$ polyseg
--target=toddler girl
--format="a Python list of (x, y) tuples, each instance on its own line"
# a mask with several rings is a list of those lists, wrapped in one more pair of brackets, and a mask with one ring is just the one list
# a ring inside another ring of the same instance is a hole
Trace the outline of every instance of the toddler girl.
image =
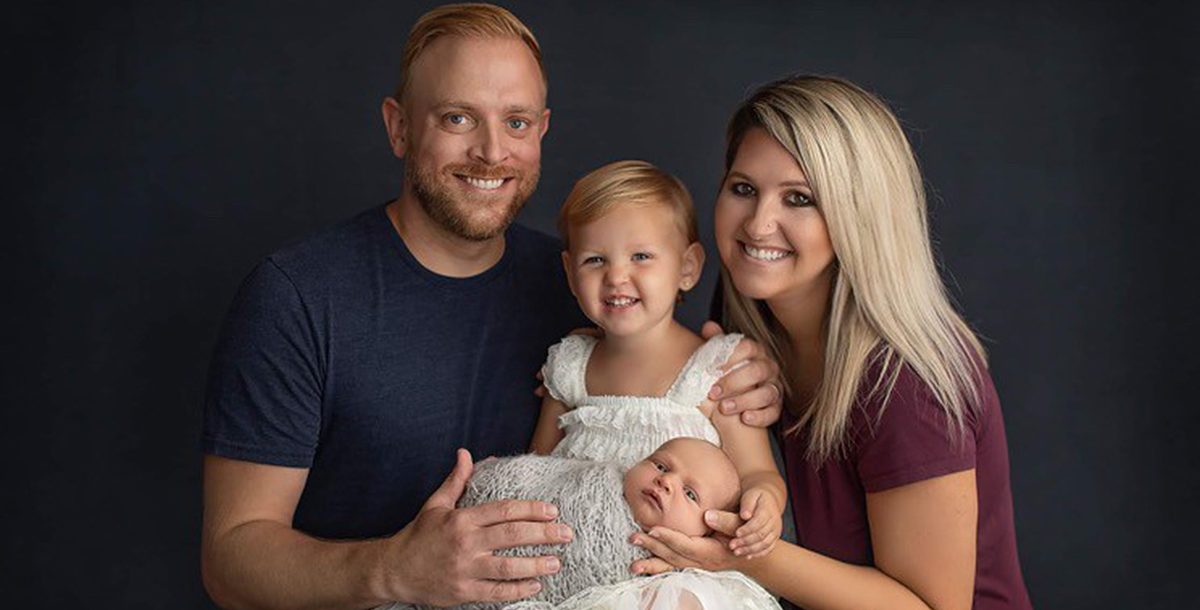
[(602, 338), (572, 334), (551, 348), (542, 371), (547, 392), (530, 450), (536, 453), (593, 460), (607, 460), (630, 466), (673, 437), (696, 437), (720, 445), (734, 463), (743, 492), (739, 504), (744, 524), (729, 545), (739, 554), (754, 558), (770, 549), (782, 528), (780, 516), (785, 502), (784, 484), (774, 464), (765, 429), (747, 426), (735, 415), (722, 415), (704, 398), (741, 336), (720, 335), (706, 342), (675, 320), (672, 313), (682, 294), (697, 284), (705, 256), (698, 239), (691, 198), (678, 179), (646, 162), (621, 161), (599, 168), (578, 181), (562, 207), (558, 225), (564, 241), (563, 262), (570, 286), (584, 313), (603, 330)]

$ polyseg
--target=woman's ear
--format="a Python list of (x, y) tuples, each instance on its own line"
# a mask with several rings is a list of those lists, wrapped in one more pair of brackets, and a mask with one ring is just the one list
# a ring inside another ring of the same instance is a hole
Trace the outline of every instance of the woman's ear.
[(687, 248), (684, 253), (681, 268), (680, 290), (687, 291), (694, 287), (698, 282), (703, 269), (705, 254), (703, 247), (700, 242), (693, 242)]

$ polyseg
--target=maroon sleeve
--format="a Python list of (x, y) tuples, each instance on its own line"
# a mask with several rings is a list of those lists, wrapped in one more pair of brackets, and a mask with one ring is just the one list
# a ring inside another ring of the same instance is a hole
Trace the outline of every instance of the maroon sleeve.
[(921, 379), (906, 366), (901, 369), (895, 386), (884, 409), (882, 391), (872, 398), (851, 418), (852, 438), (858, 439), (854, 450), (858, 474), (866, 492), (872, 493), (948, 474), (971, 469), (976, 466), (975, 417), (964, 417), (964, 429), (961, 435)]

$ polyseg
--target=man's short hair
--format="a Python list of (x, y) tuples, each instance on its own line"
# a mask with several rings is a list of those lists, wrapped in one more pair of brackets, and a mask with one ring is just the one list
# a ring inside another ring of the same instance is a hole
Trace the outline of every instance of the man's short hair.
[(611, 163), (594, 170), (577, 181), (560, 210), (558, 225), (564, 249), (570, 250), (570, 229), (593, 222), (621, 206), (664, 206), (672, 211), (677, 228), (690, 244), (699, 240), (692, 198), (681, 181), (669, 173), (647, 162), (638, 160), (626, 160)]
[(420, 17), (412, 27), (404, 49), (399, 85), (395, 96), (397, 100), (403, 102), (408, 88), (411, 66), (429, 44), (442, 36), (455, 36), (477, 38), (511, 38), (520, 40), (527, 46), (538, 64), (544, 85), (549, 85), (539, 45), (529, 28), (509, 11), (501, 7), (484, 3), (459, 3), (440, 6), (431, 10)]

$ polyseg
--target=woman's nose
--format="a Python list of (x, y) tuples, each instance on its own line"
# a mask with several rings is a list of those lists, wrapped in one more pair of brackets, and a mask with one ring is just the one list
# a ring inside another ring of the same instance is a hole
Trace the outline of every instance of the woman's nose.
[(768, 203), (760, 202), (755, 207), (754, 211), (746, 220), (743, 226), (745, 233), (753, 240), (762, 240), (768, 237), (776, 231), (778, 227), (777, 218), (777, 213), (773, 206)]

